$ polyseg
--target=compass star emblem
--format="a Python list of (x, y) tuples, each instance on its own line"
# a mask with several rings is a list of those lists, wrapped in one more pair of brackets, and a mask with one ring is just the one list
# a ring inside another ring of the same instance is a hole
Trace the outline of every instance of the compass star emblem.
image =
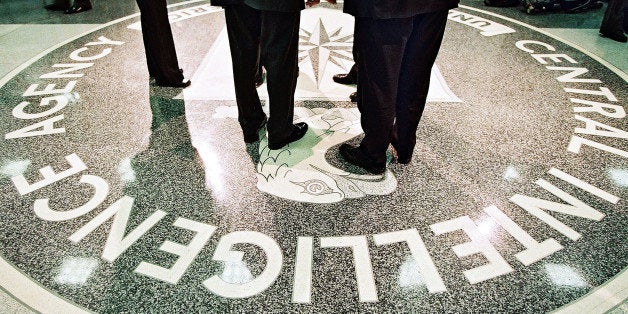
[(314, 28), (311, 32), (301, 28), (299, 48), (299, 64), (309, 59), (314, 78), (318, 87), (320, 87), (321, 80), (327, 66), (330, 62), (343, 69), (347, 70), (341, 61), (342, 60), (352, 61), (353, 34), (342, 34), (342, 27), (340, 27), (330, 33), (328, 33), (320, 17)]

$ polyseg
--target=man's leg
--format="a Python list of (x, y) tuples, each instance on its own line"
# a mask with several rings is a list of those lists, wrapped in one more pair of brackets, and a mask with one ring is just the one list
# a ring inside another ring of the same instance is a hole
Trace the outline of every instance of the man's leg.
[[(332, 77), (333, 81), (337, 83), (342, 84), (348, 85), (357, 83), (357, 67), (355, 62), (350, 69), (349, 72), (345, 73), (337, 74)], [(355, 56), (354, 59), (355, 61)]]
[(261, 21), (261, 61), (266, 71), (266, 77), (269, 100), (270, 111), (268, 125), (268, 135), (269, 143), (280, 143), (285, 142), (290, 138), (293, 131), (294, 105), (294, 96), (298, 73), (298, 61), (297, 57), (298, 51), (300, 12), (281, 12), (263, 11)]
[(624, 33), (624, 7), (626, 0), (608, 0), (608, 6), (605, 12), (600, 28), (600, 35), (621, 42), (626, 42), (627, 40), (626, 36)]
[(409, 162), (416, 143), (416, 131), (426, 103), (430, 80), (431, 70), (441, 45), (447, 19), (448, 10), (438, 12), (418, 15), (413, 18), (413, 29), (405, 49), (399, 80), (397, 99), (395, 133), (392, 140), (394, 147), (397, 151), (399, 162), (405, 163)]
[(167, 4), (165, 0), (137, 0), (138, 7), (140, 8), (140, 15), (143, 37), (149, 72), (156, 79), (158, 84), (162, 83), (166, 85), (173, 83), (179, 83), (184, 79), (179, 67), (173, 37), (168, 19)]
[(47, 10), (56, 11), (63, 11), (67, 9), (71, 6), (70, 1), (71, 0), (56, 0), (51, 4), (49, 4), (44, 6)]
[(257, 64), (259, 44), (259, 38), (261, 23), (261, 12), (242, 4), (230, 5), (225, 7), (225, 16), (232, 60), (235, 90), (238, 109), (238, 120), (244, 133), (245, 141), (249, 142), (257, 140), (256, 136), (258, 131), (263, 124), (266, 118), (265, 114), (262, 109), (261, 103), (256, 89), (255, 80), (255, 76), (257, 69)]
[(386, 157), (386, 152), (391, 140), (395, 115), (395, 106), (397, 98), (398, 83), (402, 59), (408, 37), (412, 29), (412, 18), (379, 20), (366, 18), (356, 18), (355, 33), (357, 44), (354, 48), (358, 48), (358, 108), (361, 113), (361, 124), (365, 134), (360, 146), (361, 152), (376, 164), (385, 165)]

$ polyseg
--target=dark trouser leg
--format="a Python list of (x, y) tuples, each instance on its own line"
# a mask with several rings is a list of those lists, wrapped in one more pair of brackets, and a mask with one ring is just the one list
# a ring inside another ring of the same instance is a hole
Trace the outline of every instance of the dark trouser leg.
[(608, 6), (606, 10), (601, 24), (600, 31), (604, 33), (623, 32), (624, 7), (626, 0), (608, 0)]
[(255, 80), (256, 80), (256, 84), (263, 82), (263, 67), (262, 63), (260, 59), (261, 55), (261, 47), (258, 51), (258, 56), (256, 68), (257, 68)]
[(265, 116), (261, 104), (255, 85), (255, 77), (257, 69), (260, 29), (261, 31), (261, 12), (243, 4), (225, 6), (225, 16), (232, 60), (235, 90), (238, 109), (238, 119), (242, 129), (245, 134), (249, 134), (256, 131)]
[(628, 33), (628, 5), (627, 0), (624, 0), (623, 7), (623, 14), (622, 18), (623, 26), (623, 31), (626, 33)]
[(447, 19), (447, 10), (444, 11), (418, 15), (413, 18), (413, 27), (412, 32), (407, 42), (400, 74), (397, 98), (395, 132), (398, 152), (399, 156), (411, 157), (416, 141), (416, 131), (425, 105), (429, 87), (431, 70), (441, 45)]
[(46, 1), (44, 1), (44, 6), (47, 10), (58, 11), (63, 11), (70, 8), (71, 5), (70, 0), (55, 0), (50, 4), (46, 4)]
[(91, 5), (91, 1), (89, 0), (74, 0), (74, 1), (73, 5), (78, 6), (82, 6)]
[(263, 11), (261, 23), (261, 61), (266, 71), (267, 86), (269, 97), (269, 106), (270, 111), (268, 125), (268, 133), (269, 141), (280, 142), (289, 137), (292, 131), (294, 110), (294, 96), (298, 73), (298, 51), (300, 12), (279, 12)]
[(356, 63), (354, 63), (351, 68), (349, 72), (348, 71), (348, 75), (353, 77), (357, 77), (357, 68)]
[[(352, 52), (354, 63), (351, 68), (348, 74), (349, 76), (353, 77), (356, 85), (358, 84), (358, 77), (359, 79), (358, 71), (358, 61), (359, 57), (358, 52), (359, 54), (358, 49), (355, 48), (357, 39), (354, 36), (354, 41), (353, 45)], [(356, 92), (352, 93), (349, 97), (352, 102), (356, 102), (358, 97), (358, 91), (356, 88)]]
[(359, 57), (358, 53), (360, 52), (355, 48), (356, 43), (356, 39), (354, 37), (354, 42), (352, 50), (352, 54), (354, 61), (354, 63), (351, 68), (348, 74), (353, 77), (355, 78), (357, 84), (358, 72), (358, 68), (357, 64)]
[(361, 151), (375, 163), (384, 163), (386, 159), (386, 152), (391, 140), (395, 115), (395, 106), (397, 98), (397, 88), (406, 42), (412, 30), (412, 18), (378, 20), (367, 18), (356, 18), (355, 31), (356, 43), (354, 47), (357, 51), (358, 57), (357, 63), (358, 71), (358, 108), (361, 113), (361, 123), (365, 136), (360, 145)]
[(56, 0), (52, 3), (55, 5), (62, 8), (69, 8), (71, 5), (70, 0)]
[(601, 25), (600, 30), (604, 32), (611, 32), (617, 30), (622, 30), (624, 5), (625, 0), (609, 0), (608, 5), (603, 18)]
[(184, 78), (180, 71), (176, 54), (172, 33), (168, 19), (167, 4), (165, 0), (136, 0), (141, 13), (141, 21), (142, 31), (149, 72), (159, 82), (170, 83), (181, 82)]

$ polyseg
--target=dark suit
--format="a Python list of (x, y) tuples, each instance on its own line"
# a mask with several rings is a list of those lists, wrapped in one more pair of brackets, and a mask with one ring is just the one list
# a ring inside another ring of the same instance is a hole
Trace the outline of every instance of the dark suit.
[(149, 74), (156, 79), (158, 84), (180, 83), (183, 79), (183, 75), (179, 67), (172, 34), (168, 18), (167, 4), (166, 0), (136, 0), (141, 13), (141, 20), (142, 32)]
[(265, 69), (270, 111), (267, 128), (269, 142), (280, 142), (289, 137), (293, 128), (294, 96), (298, 72), (298, 51), (300, 12), (304, 7), (304, 0), (212, 0), (210, 4), (224, 7), (228, 35), (233, 66), (234, 81), (239, 118), (238, 119), (244, 134), (255, 132), (265, 117), (255, 85), (255, 76), (257, 69), (258, 56)]
[(377, 19), (381, 19), (404, 18), (413, 17), (418, 14), (446, 10), (457, 7), (459, 0), (397, 0), (393, 1), (389, 0), (345, 0), (343, 9), (345, 13), (351, 14), (356, 17), (367, 17)]
[(430, 77), (430, 73), (442, 41), (448, 14), (448, 10), (457, 6), (459, 0), (345, 0), (344, 11), (355, 16), (354, 48), (359, 56), (358, 61), (358, 107), (361, 113), (361, 124), (365, 134), (359, 148), (366, 157), (377, 164), (385, 165), (387, 148), (391, 142), (396, 142), (397, 155), (410, 157), (416, 143), (416, 130), (425, 105)]

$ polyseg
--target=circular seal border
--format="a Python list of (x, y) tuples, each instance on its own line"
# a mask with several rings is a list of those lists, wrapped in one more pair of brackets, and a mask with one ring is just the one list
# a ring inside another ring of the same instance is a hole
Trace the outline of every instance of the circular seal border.
[[(35, 311), (46, 311), (76, 313), (89, 313), (89, 311), (79, 305), (64, 298), (35, 281), (0, 255), (0, 288), (17, 301)], [(580, 298), (551, 312), (554, 313), (569, 313), (584, 309), (605, 312), (622, 303), (628, 296), (628, 268), (624, 268), (621, 272)], [(461, 8), (492, 16), (518, 25), (563, 43), (575, 49), (588, 56), (618, 76), (624, 81), (628, 81), (628, 74), (619, 69), (598, 56), (578, 45), (534, 26), (499, 14), (467, 6), (460, 5)], [(88, 31), (65, 40), (45, 50), (19, 66), (0, 79), (0, 88), (28, 67), (53, 51), (82, 37), (108, 27), (139, 16), (138, 12), (98, 26)], [(190, 0), (167, 6), (171, 8), (201, 2), (206, 2), (206, 0)]]

